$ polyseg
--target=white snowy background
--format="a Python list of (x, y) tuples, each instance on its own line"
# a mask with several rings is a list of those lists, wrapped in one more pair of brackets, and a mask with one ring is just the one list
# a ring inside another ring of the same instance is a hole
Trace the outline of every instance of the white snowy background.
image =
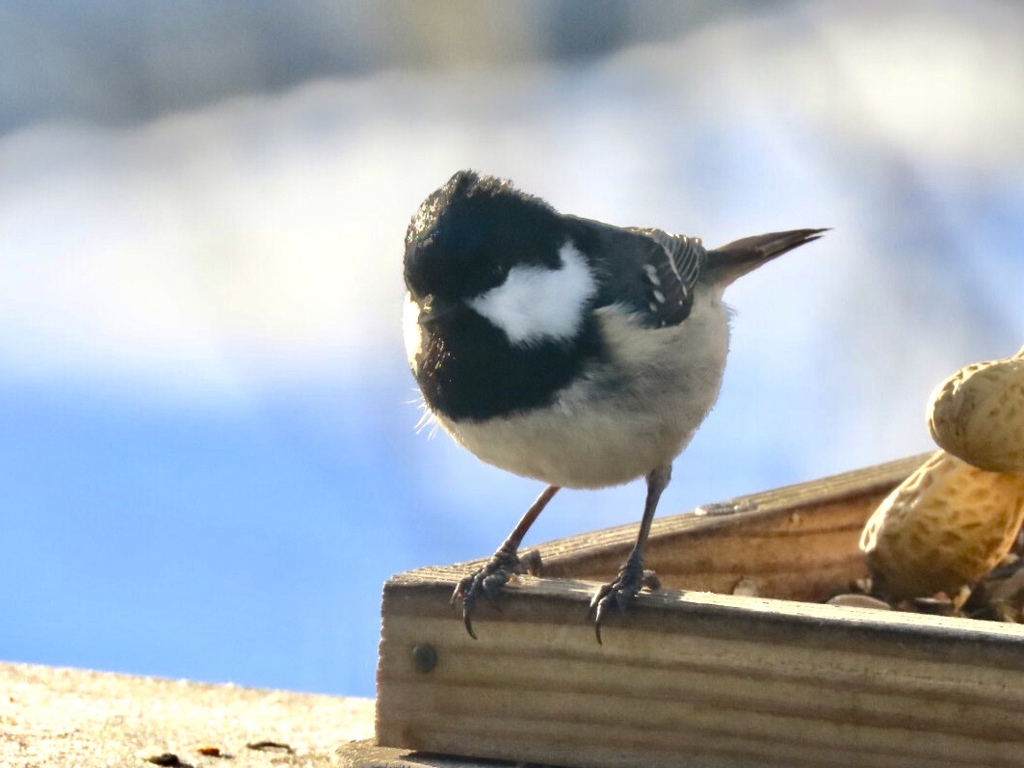
[[(0, 6), (0, 579), (0, 658), (321, 692), (372, 695), (381, 584), (390, 573), (490, 554), (540, 487), (481, 464), (440, 435), (415, 434), (416, 395), (400, 344), (401, 260), (407, 220), (422, 199), (460, 167), (506, 176), (565, 211), (624, 225), (647, 225), (702, 236), (710, 246), (769, 230), (829, 226), (834, 231), (738, 283), (726, 297), (737, 310), (730, 362), (720, 401), (677, 466), (661, 514), (929, 450), (922, 410), (932, 387), (963, 364), (1013, 353), (1024, 341), (1024, 10), (998, 0), (719, 3), (537, 2), (131, 2), (1, 1)], [(639, 519), (643, 488), (636, 484), (609, 491), (562, 493), (534, 529), (529, 543)]]

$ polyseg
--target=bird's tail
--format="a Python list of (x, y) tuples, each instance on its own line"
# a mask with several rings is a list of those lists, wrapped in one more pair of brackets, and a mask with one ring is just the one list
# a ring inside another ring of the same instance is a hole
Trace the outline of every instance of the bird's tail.
[(707, 274), (713, 283), (724, 287), (743, 275), (771, 260), (795, 248), (818, 239), (827, 229), (805, 229), (771, 233), (744, 238), (708, 252)]

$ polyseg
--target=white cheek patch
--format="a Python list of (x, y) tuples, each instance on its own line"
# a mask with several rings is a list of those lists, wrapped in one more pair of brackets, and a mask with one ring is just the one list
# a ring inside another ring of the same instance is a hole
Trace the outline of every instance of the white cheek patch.
[(418, 322), (420, 309), (417, 303), (412, 299), (411, 294), (407, 293), (403, 313), (403, 334), (407, 360), (415, 372), (416, 366), (416, 356), (421, 351), (422, 343), (422, 332)]
[(503, 330), (513, 345), (527, 346), (535, 342), (573, 338), (582, 324), (585, 304), (596, 294), (596, 284), (584, 258), (569, 240), (559, 251), (562, 262), (561, 268), (554, 270), (531, 266), (518, 266), (512, 268), (503, 284), (469, 301), (469, 306)]

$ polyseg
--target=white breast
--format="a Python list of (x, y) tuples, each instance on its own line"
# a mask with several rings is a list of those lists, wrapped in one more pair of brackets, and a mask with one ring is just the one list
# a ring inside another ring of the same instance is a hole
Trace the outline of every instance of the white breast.
[(682, 451), (718, 397), (728, 344), (727, 310), (714, 292), (699, 288), (690, 317), (679, 326), (654, 330), (641, 327), (619, 308), (611, 307), (597, 311), (614, 365), (595, 365), (586, 375), (561, 391), (551, 408), (476, 422), (453, 423), (439, 416), (437, 421), (461, 444), (484, 461), (515, 473), (556, 485), (579, 488), (596, 488), (628, 482), (670, 462)]
[(407, 291), (403, 308), (403, 338), (407, 359), (414, 373), (418, 373), (417, 356), (422, 352), (423, 336), (422, 329), (419, 324), (419, 316), (420, 308)]

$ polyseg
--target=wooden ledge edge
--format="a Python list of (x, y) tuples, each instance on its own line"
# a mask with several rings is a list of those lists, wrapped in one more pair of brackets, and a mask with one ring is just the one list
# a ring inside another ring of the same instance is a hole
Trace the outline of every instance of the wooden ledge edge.
[[(341, 768), (501, 768), (505, 766), (523, 765), (504, 761), (484, 760), (426, 753), (400, 748), (377, 746), (373, 738), (344, 745), (337, 751)], [(546, 768), (543, 766), (534, 764), (533, 768)]]

